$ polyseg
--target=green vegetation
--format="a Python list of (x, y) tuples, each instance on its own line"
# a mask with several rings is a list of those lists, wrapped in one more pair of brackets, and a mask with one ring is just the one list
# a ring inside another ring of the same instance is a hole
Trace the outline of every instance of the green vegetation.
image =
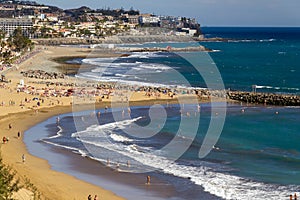
[(14, 60), (15, 60), (27, 51), (29, 51), (33, 48), (33, 44), (31, 40), (27, 37), (24, 36), (21, 28), (19, 27), (18, 27), (9, 38), (5, 38), (5, 33), (2, 31), (0, 31), (0, 63), (3, 64), (12, 64)]
[(16, 52), (22, 52), (20, 51), (27, 49), (25, 48), (30, 48), (32, 45), (32, 43), (30, 39), (24, 36), (21, 28), (19, 26), (13, 33), (9, 40), (14, 47)]
[(29, 190), (33, 193), (33, 199), (36, 200), (40, 200), (41, 198), (41, 194), (36, 187), (36, 186), (31, 183), (29, 178), (25, 177), (25, 183), (24, 187)]
[(12, 170), (12, 168), (11, 167), (6, 165), (2, 162), (2, 158), (0, 154), (0, 200), (11, 200), (12, 198), (13, 193), (19, 191), (22, 187), (20, 184), (20, 180), (16, 178), (16, 171)]

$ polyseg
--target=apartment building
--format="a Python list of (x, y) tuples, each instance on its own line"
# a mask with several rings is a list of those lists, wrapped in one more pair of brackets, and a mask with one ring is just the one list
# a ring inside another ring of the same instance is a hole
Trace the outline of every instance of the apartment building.
[(29, 29), (32, 28), (33, 24), (31, 19), (27, 18), (0, 18), (0, 29), (4, 31), (8, 36), (12, 34), (16, 28), (21, 27), (25, 36), (29, 36)]

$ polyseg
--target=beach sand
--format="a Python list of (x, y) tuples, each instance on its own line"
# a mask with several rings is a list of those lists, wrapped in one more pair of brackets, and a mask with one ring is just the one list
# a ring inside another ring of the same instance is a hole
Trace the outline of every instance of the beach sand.
[[(4, 163), (12, 166), (17, 171), (17, 175), (21, 180), (24, 185), (25, 179), (29, 179), (32, 184), (36, 187), (41, 194), (41, 199), (86, 199), (89, 194), (93, 195), (97, 194), (102, 199), (122, 199), (111, 192), (77, 179), (69, 175), (51, 170), (49, 164), (44, 160), (30, 155), (27, 151), (22, 139), (17, 137), (17, 133), (21, 131), (21, 135), (30, 127), (45, 120), (50, 117), (55, 115), (72, 111), (72, 107), (69, 103), (72, 101), (71, 97), (53, 97), (45, 98), (44, 102), (38, 108), (37, 102), (31, 99), (40, 96), (36, 95), (28, 94), (22, 92), (17, 93), (16, 88), (21, 79), (24, 79), (25, 84), (29, 84), (34, 87), (46, 88), (46, 85), (29, 83), (31, 80), (24, 78), (20, 73), (21, 70), (34, 69), (47, 69), (47, 71), (55, 70), (60, 65), (52, 60), (55, 57), (72, 55), (73, 56), (84, 56), (90, 53), (88, 49), (60, 47), (38, 47), (41, 51), (12, 69), (2, 73), (12, 82), (8, 83), (2, 83), (0, 90), (1, 102), (0, 111), (0, 137), (9, 137), (9, 141), (5, 144), (1, 144), (1, 151)], [(28, 190), (23, 189), (14, 196), (20, 199), (32, 199), (31, 194)], [(26, 159), (25, 163), (22, 163), (22, 155), (25, 154)], [(26, 98), (31, 102), (24, 103)], [(59, 99), (59, 106), (55, 100)], [(9, 129), (9, 124), (13, 127)], [(23, 106), (19, 105), (23, 102)], [(10, 101), (13, 101), (10, 106)]]
[[(28, 111), (15, 114), (11, 114), (1, 119), (1, 136), (5, 136), (10, 138), (9, 142), (1, 145), (2, 155), (5, 163), (11, 165), (17, 172), (19, 177), (24, 180), (26, 176), (38, 189), (45, 198), (46, 199), (86, 199), (89, 194), (98, 194), (103, 199), (122, 199), (110, 192), (93, 185), (86, 183), (68, 175), (51, 170), (49, 164), (45, 160), (32, 156), (27, 152), (26, 147), (22, 141), (22, 139), (17, 139), (17, 132), (20, 131), (22, 133), (29, 128), (34, 125), (45, 120), (51, 116), (66, 112), (71, 112), (71, 106), (57, 106), (53, 108), (47, 108), (41, 109), (39, 113), (35, 113), (35, 111)], [(22, 163), (21, 155), (25, 153), (26, 159), (25, 163)], [(12, 124), (12, 128), (8, 130), (8, 124)]]
[[(9, 137), (9, 142), (1, 145), (1, 151), (4, 163), (12, 166), (17, 172), (17, 176), (24, 182), (27, 178), (36, 187), (41, 194), (41, 199), (86, 199), (90, 193), (93, 197), (96, 193), (100, 199), (122, 199), (122, 197), (116, 196), (113, 192), (105, 190), (99, 187), (75, 178), (69, 175), (52, 170), (50, 165), (43, 159), (35, 157), (29, 154), (22, 139), (23, 133), (31, 127), (53, 116), (74, 111), (72, 107), (72, 97), (60, 97), (46, 96), (42, 97), (44, 103), (41, 103), (41, 94), (36, 92), (39, 88), (42, 92), (50, 87), (54, 90), (65, 90), (69, 87), (63, 85), (59, 86), (54, 85), (48, 86), (40, 81), (49, 81), (51, 80), (42, 80), (26, 78), (20, 74), (21, 71), (31, 69), (35, 70), (39, 69), (47, 71), (61, 71), (60, 64), (53, 60), (58, 57), (80, 57), (91, 56), (90, 49), (63, 47), (36, 47), (40, 51), (22, 63), (14, 67), (8, 71), (2, 72), (10, 82), (8, 83), (1, 83), (0, 92), (1, 99), (0, 100), (0, 137)], [(136, 92), (130, 96), (130, 106), (160, 103), (163, 102), (178, 103), (177, 98), (173, 99), (166, 95), (163, 95), (158, 98), (154, 96), (146, 97), (144, 92)], [(30, 191), (24, 189), (16, 194), (16, 198), (23, 199), (32, 199)], [(30, 86), (27, 92), (17, 92), (17, 86), (23, 78), (25, 85)], [(102, 99), (97, 105), (97, 107), (105, 107), (111, 101), (111, 97)], [(50, 82), (69, 83), (74, 83), (74, 78), (64, 78), (66, 79), (52, 80)], [(105, 57), (120, 56), (116, 54), (102, 52), (100, 55)], [(78, 108), (82, 111), (91, 107), (82, 105)], [(26, 157), (25, 163), (21, 162), (23, 153)], [(92, 103), (101, 99), (89, 98)], [(21, 132), (21, 138), (16, 137), (18, 132)], [(82, 101), (86, 103), (87, 99), (83, 98)], [(10, 123), (13, 128), (8, 128)], [(37, 101), (32, 98), (39, 98)], [(37, 105), (38, 101), (40, 105)]]

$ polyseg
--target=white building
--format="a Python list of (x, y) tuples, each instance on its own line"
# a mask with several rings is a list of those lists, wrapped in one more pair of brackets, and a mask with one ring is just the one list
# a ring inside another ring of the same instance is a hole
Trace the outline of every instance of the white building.
[(160, 18), (156, 16), (140, 16), (139, 19), (139, 23), (143, 25), (146, 24), (159, 25), (160, 21)]
[(187, 35), (191, 36), (194, 36), (197, 32), (197, 30), (195, 29), (185, 28), (180, 29), (183, 31), (181, 32), (185, 32)]
[(14, 31), (16, 29), (19, 27), (21, 27), (22, 31), (23, 31), (24, 35), (28, 36), (29, 34), (29, 29), (32, 28), (33, 24), (31, 19), (27, 18), (0, 18), (0, 29), (4, 31), (7, 35), (11, 35)]

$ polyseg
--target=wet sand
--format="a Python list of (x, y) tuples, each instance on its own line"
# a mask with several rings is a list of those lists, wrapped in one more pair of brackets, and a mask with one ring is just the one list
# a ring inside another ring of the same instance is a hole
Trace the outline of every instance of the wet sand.
[[(76, 178), (84, 180), (94, 185), (102, 187), (115, 193), (120, 196), (124, 197), (127, 199), (152, 199), (159, 200), (166, 199), (170, 197), (176, 197), (177, 195), (173, 185), (167, 181), (157, 178), (150, 173), (146, 173), (138, 174), (122, 172), (122, 170), (126, 170), (127, 166), (120, 165), (120, 171), (116, 171), (112, 160), (108, 167), (105, 163), (101, 163), (90, 158), (82, 156), (62, 147), (50, 145), (43, 142), (36, 142), (43, 138), (47, 138), (52, 136), (56, 133), (55, 116), (43, 123), (41, 123), (25, 132), (26, 136), (26, 144), (28, 145), (29, 151), (35, 155), (35, 156), (44, 158), (48, 160), (53, 170), (58, 171), (75, 176)], [(146, 176), (151, 174), (151, 185), (146, 185)], [(37, 136), (36, 134), (37, 130), (42, 130)], [(45, 127), (45, 125), (48, 128), (44, 132)], [(62, 119), (64, 115), (60, 115), (61, 119)], [(153, 104), (153, 102), (148, 102), (149, 104)], [(37, 151), (34, 149), (40, 149)]]
[[(44, 199), (83, 199), (87, 198), (88, 194), (101, 194), (103, 199), (123, 199), (118, 197), (111, 192), (86, 182), (77, 179), (69, 175), (59, 172), (51, 170), (49, 164), (45, 160), (33, 156), (28, 153), (26, 147), (21, 138), (17, 139), (17, 132), (19, 131), (23, 133), (32, 126), (45, 120), (54, 115), (57, 115), (66, 112), (71, 112), (71, 106), (60, 107), (62, 106), (57, 106), (53, 108), (45, 108), (40, 110), (38, 114), (33, 111), (29, 111), (15, 114), (11, 114), (1, 119), (0, 127), (1, 129), (1, 136), (5, 136), (10, 138), (9, 142), (1, 145), (2, 154), (4, 162), (12, 166), (16, 170), (19, 177), (24, 181), (26, 177), (36, 186), (41, 193)], [(25, 153), (26, 159), (25, 163), (22, 163), (21, 155)], [(12, 129), (8, 130), (8, 124), (12, 123)]]
[[(45, 101), (40, 106), (36, 106), (37, 102), (31, 99), (40, 95), (20, 92), (17, 92), (17, 86), (21, 79), (27, 84), (34, 88), (46, 88), (49, 86), (43, 82), (38, 84), (39, 80), (24, 78), (19, 71), (31, 69), (44, 69), (48, 71), (57, 71), (61, 65), (52, 59), (59, 57), (72, 57), (77, 56), (82, 57), (87, 56), (91, 53), (89, 49), (63, 47), (41, 47), (40, 52), (17, 66), (5, 72), (6, 78), (12, 82), (1, 84), (0, 91), (2, 106), (0, 106), (0, 137), (9, 137), (9, 142), (1, 145), (1, 150), (4, 163), (10, 165), (17, 171), (17, 175), (24, 184), (26, 178), (30, 180), (41, 194), (41, 199), (86, 199), (89, 194), (97, 194), (102, 199), (124, 199), (109, 191), (114, 189), (106, 190), (94, 184), (88, 183), (70, 175), (53, 170), (46, 160), (30, 155), (22, 139), (17, 137), (17, 133), (20, 131), (22, 137), (26, 130), (35, 125), (42, 122), (51, 117), (74, 111), (72, 107), (72, 97), (43, 97)], [(116, 176), (110, 176), (110, 174), (116, 174), (102, 165), (101, 171), (111, 182), (112, 187), (117, 182), (126, 185), (131, 182), (135, 182), (133, 188), (141, 184), (142, 191), (149, 191), (143, 184), (145, 180), (144, 175), (132, 175), (121, 173)], [(158, 99), (154, 97), (146, 97), (144, 93), (136, 93), (130, 97), (130, 106), (141, 105), (150, 105), (163, 102), (177, 103), (179, 101), (170, 99), (168, 96), (163, 96)], [(152, 186), (150, 192), (158, 194), (162, 197), (174, 194), (174, 190), (172, 186), (164, 187), (158, 187)], [(88, 159), (65, 152), (64, 153), (71, 162), (80, 163), (80, 159)], [(29, 190), (18, 194), (20, 199), (31, 199)], [(102, 107), (108, 105), (111, 99), (105, 99), (96, 107)], [(50, 80), (53, 82), (62, 82), (69, 83), (75, 80), (69, 78), (61, 80)], [(85, 171), (87, 166), (75, 165), (77, 171)], [(86, 110), (92, 108), (89, 106), (82, 105), (76, 110)], [(26, 161), (22, 164), (22, 156), (24, 153), (26, 157)], [(32, 100), (24, 104), (24, 98)], [(9, 101), (14, 101), (14, 105), (8, 105)], [(7, 128), (9, 124), (13, 125), (11, 129)], [(116, 177), (115, 182), (109, 178)], [(55, 89), (61, 89), (66, 86), (61, 86)], [(163, 182), (161, 179), (156, 182)], [(90, 170), (94, 172), (95, 168)], [(96, 162), (91, 160), (90, 162)]]

